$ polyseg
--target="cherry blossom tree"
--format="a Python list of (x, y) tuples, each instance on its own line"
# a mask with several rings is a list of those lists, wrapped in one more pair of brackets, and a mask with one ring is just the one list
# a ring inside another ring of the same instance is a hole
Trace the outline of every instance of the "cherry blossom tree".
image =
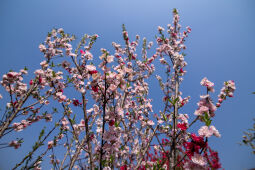
[[(35, 143), (25, 157), (18, 162), (13, 169), (40, 169), (45, 157), (50, 156), (50, 162), (54, 169), (119, 169), (123, 170), (130, 169), (217, 169), (221, 168), (218, 155), (207, 143), (211, 136), (221, 137), (220, 133), (212, 123), (216, 111), (228, 97), (232, 97), (235, 90), (235, 84), (232, 80), (224, 82), (223, 87), (219, 94), (215, 105), (210, 95), (214, 92), (214, 84), (206, 78), (202, 79), (201, 84), (205, 89), (206, 93), (200, 96), (197, 109), (188, 114), (182, 114), (179, 110), (189, 102), (190, 96), (184, 97), (180, 89), (186, 71), (185, 50), (185, 41), (192, 29), (188, 27), (182, 33), (178, 13), (174, 8), (173, 13), (173, 23), (168, 25), (166, 30), (159, 26), (156, 41), (157, 48), (150, 57), (147, 52), (152, 49), (153, 43), (148, 41), (144, 38), (142, 42), (142, 54), (136, 53), (141, 38), (137, 35), (134, 40), (130, 39), (127, 30), (123, 24), (123, 34), (124, 44), (112, 43), (116, 53), (112, 54), (105, 49), (101, 49), (100, 64), (95, 64), (91, 50), (99, 35), (84, 35), (77, 47), (73, 48), (75, 37), (65, 33), (63, 29), (54, 29), (48, 34), (44, 43), (40, 44), (39, 48), (45, 58), (40, 64), (41, 68), (34, 71), (33, 77), (27, 84), (24, 80), (24, 76), (29, 73), (26, 68), (17, 72), (11, 71), (3, 75), (1, 84), (7, 92), (2, 96), (9, 100), (2, 115), (0, 134), (1, 146), (6, 147), (20, 148), (24, 139), (19, 139), (6, 142), (3, 137), (25, 130), (31, 126), (35, 127), (36, 122), (45, 120), (47, 124), (51, 124), (48, 129), (42, 129)], [(166, 70), (166, 78), (156, 75), (160, 88), (164, 94), (163, 98), (164, 108), (158, 113), (153, 111), (151, 101), (148, 96), (149, 90), (148, 78), (153, 77), (155, 69), (154, 64), (155, 60), (159, 60), (162, 65)], [(189, 132), (189, 128), (195, 123), (201, 121), (204, 125), (196, 132)], [(195, 114), (195, 120), (189, 120), (189, 114)], [(64, 154), (58, 155), (60, 149)]]

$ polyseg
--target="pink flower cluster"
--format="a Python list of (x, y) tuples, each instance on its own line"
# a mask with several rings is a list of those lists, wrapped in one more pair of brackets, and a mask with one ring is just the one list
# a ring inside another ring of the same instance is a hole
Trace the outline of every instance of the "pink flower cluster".
[(203, 86), (206, 86), (208, 90), (208, 91), (213, 92), (214, 92), (214, 88), (212, 87), (214, 87), (214, 83), (210, 82), (206, 77), (202, 79), (200, 84)]
[(220, 137), (221, 136), (218, 130), (213, 126), (207, 127), (209, 126), (202, 126), (198, 131), (199, 136), (204, 137), (212, 137), (210, 136), (215, 135), (216, 137)]
[(222, 102), (224, 101), (222, 100), (226, 100), (226, 97), (233, 97), (234, 92), (236, 88), (235, 86), (235, 82), (232, 80), (228, 80), (230, 81), (224, 82), (224, 85), (222, 89), (221, 90), (220, 94), (218, 96), (218, 103), (215, 105), (218, 107), (220, 107)]
[(206, 112), (209, 116), (214, 117), (215, 113), (213, 112), (215, 112), (217, 108), (213, 103), (209, 95), (202, 95), (204, 96), (200, 96), (200, 100), (197, 104), (199, 107), (195, 112), (194, 114), (198, 116), (201, 116), (205, 114)]
[(23, 75), (28, 73), (27, 72), (26, 70), (22, 70), (18, 73), (19, 72), (8, 72), (8, 73), (3, 75), (3, 78), (1, 82), (0, 80), (1, 85), (5, 88), (6, 91), (12, 93), (10, 94), (14, 94), (18, 97), (22, 96), (22, 95), (26, 94), (27, 90), (27, 84), (23, 83)]
[(21, 145), (22, 144), (18, 141), (14, 140), (10, 142), (9, 145), (11, 147), (15, 147), (13, 148), (18, 149)]
[(14, 130), (19, 132), (20, 131), (21, 131), (27, 127), (31, 125), (31, 121), (23, 120), (19, 123), (13, 123), (13, 125), (12, 126)]

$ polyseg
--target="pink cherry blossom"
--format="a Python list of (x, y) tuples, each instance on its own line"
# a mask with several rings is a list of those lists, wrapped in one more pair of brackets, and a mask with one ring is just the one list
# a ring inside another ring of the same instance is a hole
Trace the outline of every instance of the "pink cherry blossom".
[(207, 162), (206, 158), (199, 154), (195, 153), (193, 157), (191, 158), (193, 162), (194, 163), (201, 166), (205, 166), (207, 163)]
[(221, 136), (218, 130), (213, 126), (207, 127), (209, 126), (203, 126), (198, 130), (198, 134), (203, 137), (211, 137), (213, 135), (217, 136), (215, 137), (220, 137)]
[(206, 86), (208, 90), (208, 91), (213, 92), (214, 92), (214, 88), (212, 87), (214, 87), (214, 83), (210, 82), (206, 77), (202, 79), (200, 83), (202, 86)]

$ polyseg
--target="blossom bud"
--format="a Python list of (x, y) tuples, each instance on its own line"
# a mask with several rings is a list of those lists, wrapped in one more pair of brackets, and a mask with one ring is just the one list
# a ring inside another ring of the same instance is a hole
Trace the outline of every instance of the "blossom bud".
[(221, 99), (220, 97), (218, 100), (219, 103), (222, 103), (223, 101), (222, 97)]
[(110, 126), (112, 126), (116, 123), (115, 122), (114, 120), (110, 120), (109, 123)]

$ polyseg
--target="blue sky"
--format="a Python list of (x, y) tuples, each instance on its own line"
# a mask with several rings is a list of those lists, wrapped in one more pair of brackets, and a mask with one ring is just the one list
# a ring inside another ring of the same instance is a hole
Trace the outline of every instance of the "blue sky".
[[(237, 89), (234, 97), (224, 102), (222, 106), (216, 113), (213, 123), (223, 136), (219, 139), (212, 138), (210, 142), (214, 149), (218, 150), (223, 167), (227, 170), (249, 169), (255, 166), (255, 156), (251, 154), (250, 148), (237, 145), (242, 139), (243, 132), (252, 126), (252, 120), (255, 116), (255, 95), (250, 94), (255, 90), (254, 68), (255, 58), (254, 54), (255, 24), (255, 2), (251, 0), (216, 0), (212, 1), (206, 0), (131, 0), (127, 1), (119, 0), (72, 0), (36, 0), (28, 0), (24, 1), (14, 0), (0, 0), (0, 31), (1, 35), (0, 46), (0, 76), (11, 69), (16, 71), (27, 66), (31, 72), (38, 68), (43, 58), (37, 46), (44, 41), (46, 34), (54, 27), (58, 28), (62, 27), (66, 32), (74, 34), (79, 38), (86, 33), (91, 34), (97, 33), (100, 37), (93, 49), (94, 56), (99, 56), (100, 48), (105, 48), (113, 52), (111, 41), (122, 42), (121, 25), (125, 24), (131, 37), (137, 34), (155, 42), (155, 36), (159, 25), (164, 27), (172, 21), (171, 9), (178, 8), (180, 15), (182, 27), (190, 26), (192, 31), (187, 40), (186, 59), (188, 63), (186, 76), (182, 85), (182, 91), (184, 95), (191, 96), (191, 101), (183, 111), (192, 116), (200, 96), (205, 91), (199, 84), (202, 78), (206, 77), (215, 84), (216, 91), (214, 95), (215, 100), (225, 80), (235, 80)], [(3, 148), (0, 152), (0, 169), (10, 169), (16, 160), (21, 160), (22, 152)], [(160, 100), (156, 98), (159, 91), (155, 88), (151, 88), (150, 96), (154, 99), (154, 111), (160, 110)], [(156, 86), (157, 82), (151, 82), (151, 86)], [(161, 74), (157, 70), (155, 74)], [(3, 99), (1, 105), (5, 104)]]

